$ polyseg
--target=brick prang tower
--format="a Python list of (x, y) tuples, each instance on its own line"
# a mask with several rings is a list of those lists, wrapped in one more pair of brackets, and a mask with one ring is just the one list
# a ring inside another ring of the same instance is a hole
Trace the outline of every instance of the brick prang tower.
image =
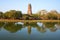
[(28, 15), (30, 15), (31, 17), (32, 13), (32, 9), (31, 4), (28, 4), (28, 12), (27, 10)]

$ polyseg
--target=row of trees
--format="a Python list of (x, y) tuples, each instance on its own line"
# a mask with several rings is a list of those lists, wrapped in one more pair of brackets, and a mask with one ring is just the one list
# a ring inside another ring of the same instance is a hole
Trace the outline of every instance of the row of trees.
[(0, 12), (0, 19), (20, 19), (22, 16), (22, 12), (21, 11), (11, 10), (4, 13), (2, 12)]
[(22, 14), (22, 12), (21, 11), (12, 10), (5, 12), (6, 13), (0, 12), (0, 19), (17, 19), (30, 20), (60, 20), (60, 14), (56, 11), (52, 11), (45, 14), (41, 15), (41, 12), (34, 14), (30, 15), (26, 14)]

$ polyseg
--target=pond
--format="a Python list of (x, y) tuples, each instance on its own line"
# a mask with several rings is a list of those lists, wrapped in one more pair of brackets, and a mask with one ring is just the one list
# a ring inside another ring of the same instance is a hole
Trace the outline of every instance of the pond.
[(60, 22), (0, 22), (0, 40), (60, 40)]

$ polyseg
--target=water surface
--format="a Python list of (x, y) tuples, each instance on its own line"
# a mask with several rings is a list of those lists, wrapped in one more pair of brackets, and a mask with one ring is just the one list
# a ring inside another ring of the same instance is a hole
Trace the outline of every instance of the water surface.
[(0, 22), (0, 40), (60, 40), (60, 23), (58, 22)]

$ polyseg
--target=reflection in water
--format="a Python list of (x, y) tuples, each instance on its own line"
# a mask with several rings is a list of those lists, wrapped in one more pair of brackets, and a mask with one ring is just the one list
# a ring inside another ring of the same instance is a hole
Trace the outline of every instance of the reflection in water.
[[(7, 37), (7, 39), (6, 40), (8, 39), (9, 40), (13, 39), (13, 40), (18, 40), (18, 39), (25, 40), (26, 39), (26, 40), (30, 40), (31, 37), (31, 40), (39, 40), (42, 39), (43, 40), (47, 39), (47, 38), (51, 38), (52, 39), (52, 38), (55, 39), (57, 35), (57, 38), (59, 38), (60, 37), (59, 34), (60, 34), (60, 32), (59, 31), (57, 31), (57, 33), (56, 33), (56, 30), (58, 30), (60, 28), (60, 23), (57, 23), (57, 22), (42, 22), (41, 24), (40, 22), (24, 22), (24, 23), (21, 22), (0, 22), (0, 35), (2, 35), (2, 36), (0, 36), (0, 40), (1, 40), (1, 38), (3, 39), (4, 38)], [(44, 33), (44, 36), (42, 38), (41, 33)], [(2, 30), (2, 27), (4, 30)], [(4, 34), (6, 35), (4, 36)], [(28, 37), (30, 38), (28, 39)], [(9, 37), (10, 39), (8, 39)], [(6, 32), (6, 31), (8, 31)], [(56, 34), (58, 34), (56, 35)], [(53, 36), (53, 35), (55, 35)], [(49, 36), (47, 37), (47, 36)], [(23, 24), (23, 25), (22, 25)], [(27, 29), (27, 30), (26, 29)], [(28, 32), (28, 33), (27, 33)], [(28, 35), (29, 34), (29, 35)], [(5, 39), (4, 40), (5, 40)]]
[(0, 22), (0, 30), (1, 32), (1, 28), (4, 26), (4, 22)]
[[(14, 23), (16, 22), (8, 22), (6, 23), (0, 22), (0, 31), (2, 26), (5, 30), (6, 30), (12, 33), (14, 33), (22, 29), (24, 27), (22, 26), (29, 28), (28, 29), (28, 33), (30, 34), (31, 33), (31, 29), (32, 27), (37, 29), (38, 31), (42, 32), (46, 32), (47, 30), (45, 29), (49, 29), (51, 32), (55, 32), (60, 25), (60, 23), (50, 22), (45, 22), (41, 23), (35, 22), (25, 22), (23, 26), (21, 23), (19, 24)], [(38, 26), (41, 25), (43, 26)], [(5, 23), (5, 27), (4, 25)]]
[(58, 23), (54, 26), (58, 29), (60, 29), (60, 23)]
[(43, 23), (38, 22), (38, 24), (37, 22), (38, 26), (42, 27), (43, 25)]
[(21, 22), (18, 22), (14, 24), (19, 24), (23, 25), (25, 24)]
[(31, 26), (28, 26), (28, 33), (31, 34)]
[(50, 29), (51, 32), (55, 32), (57, 29), (55, 26), (56, 23), (54, 22), (47, 22), (43, 24), (45, 25), (45, 27), (49, 29)]
[(5, 24), (4, 29), (6, 29), (8, 31), (13, 33), (19, 31), (17, 30), (21, 30), (22, 26), (22, 25), (17, 24), (16, 26), (15, 23), (9, 22)]

